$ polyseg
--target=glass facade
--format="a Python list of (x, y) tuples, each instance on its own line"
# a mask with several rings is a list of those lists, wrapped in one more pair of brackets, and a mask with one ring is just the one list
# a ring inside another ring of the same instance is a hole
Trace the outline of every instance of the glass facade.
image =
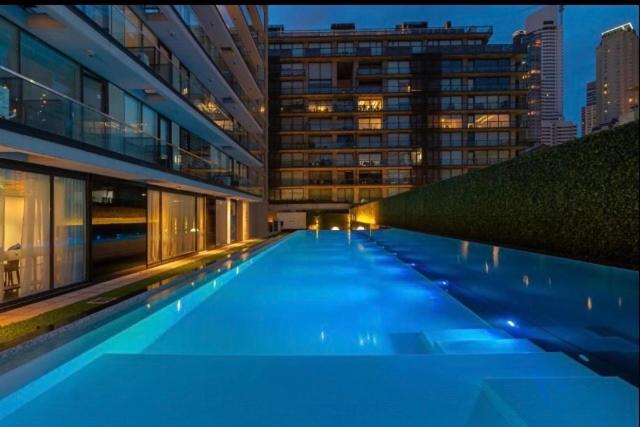
[(103, 277), (112, 275), (123, 271), (146, 266), (147, 201), (146, 188), (121, 181), (95, 176), (92, 180), (91, 198), (92, 230), (91, 234), (92, 246), (92, 269), (94, 277)]
[(1, 302), (38, 293), (50, 289), (50, 210), (51, 190), (50, 176), (41, 174), (5, 169), (0, 169), (0, 245), (0, 269), (3, 279), (3, 290)]
[(53, 180), (54, 198), (53, 207), (54, 229), (54, 288), (86, 281), (86, 181), (82, 180), (56, 176)]
[(191, 195), (163, 192), (161, 201), (162, 243), (162, 259), (165, 260), (196, 251), (196, 198)]

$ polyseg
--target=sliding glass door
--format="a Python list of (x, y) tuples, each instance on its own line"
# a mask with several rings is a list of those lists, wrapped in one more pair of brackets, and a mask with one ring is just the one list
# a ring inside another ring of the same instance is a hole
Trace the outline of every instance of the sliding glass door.
[(86, 226), (85, 222), (86, 210), (86, 185), (84, 180), (61, 177), (56, 176), (53, 181), (54, 199), (53, 217), (54, 221), (54, 288), (86, 281)]
[(50, 288), (50, 267), (50, 177), (46, 175), (6, 169), (0, 169), (0, 275), (3, 281), (2, 293), (0, 303), (44, 291)]

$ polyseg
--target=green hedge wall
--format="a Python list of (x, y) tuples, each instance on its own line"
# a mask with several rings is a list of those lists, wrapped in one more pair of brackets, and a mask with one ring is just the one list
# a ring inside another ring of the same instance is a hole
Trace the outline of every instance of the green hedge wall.
[(546, 147), (494, 166), (436, 183), (352, 209), (356, 221), (379, 224), (542, 252), (568, 257), (638, 269), (639, 249), (638, 237), (639, 233), (639, 148), (638, 121), (554, 147)]

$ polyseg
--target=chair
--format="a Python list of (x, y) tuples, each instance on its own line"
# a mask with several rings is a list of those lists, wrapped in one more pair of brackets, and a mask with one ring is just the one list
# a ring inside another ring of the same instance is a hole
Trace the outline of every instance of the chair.
[[(20, 282), (19, 259), (14, 260), (9, 260), (5, 262), (4, 269), (4, 290), (16, 289), (20, 287)], [(17, 279), (17, 284), (14, 280), (14, 274)]]

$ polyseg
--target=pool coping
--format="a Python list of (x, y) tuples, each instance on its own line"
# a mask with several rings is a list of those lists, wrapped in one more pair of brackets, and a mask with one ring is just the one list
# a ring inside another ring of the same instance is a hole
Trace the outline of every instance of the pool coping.
[(214, 273), (216, 269), (221, 275), (228, 270), (221, 271), (222, 267), (230, 261), (237, 261), (245, 255), (250, 254), (243, 263), (265, 250), (296, 234), (294, 233), (285, 233), (267, 239), (246, 250), (241, 250), (227, 257), (219, 259), (208, 265), (200, 267), (194, 271), (174, 276), (149, 285), (147, 290), (115, 302), (96, 307), (96, 311), (86, 314), (50, 331), (28, 338), (24, 341), (0, 351), (0, 376), (68, 343), (86, 333), (88, 328), (102, 326), (118, 317), (121, 313), (140, 305), (146, 300), (162, 293), (167, 293), (161, 297), (165, 298), (184, 288), (189, 280), (208, 273)]

